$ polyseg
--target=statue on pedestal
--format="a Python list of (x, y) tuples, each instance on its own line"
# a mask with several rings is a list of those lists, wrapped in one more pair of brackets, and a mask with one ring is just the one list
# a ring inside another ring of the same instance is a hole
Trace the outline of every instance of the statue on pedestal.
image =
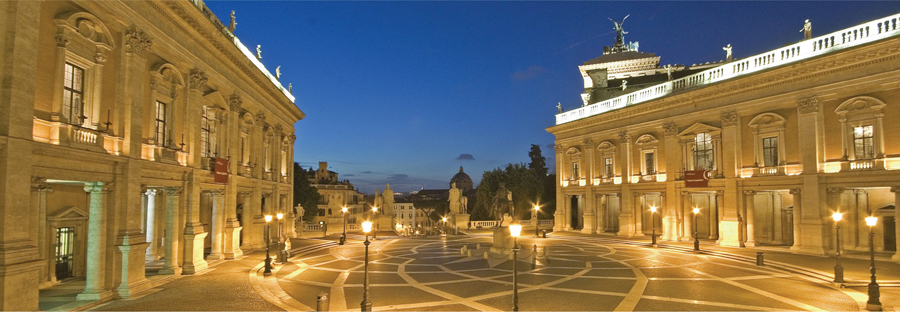
[(234, 32), (236, 28), (235, 12), (236, 11), (232, 10), (230, 16), (230, 21), (229, 26), (228, 28), (230, 32), (234, 33)]
[(722, 47), (724, 48), (722, 49), (726, 51), (726, 62), (730, 62), (733, 60), (732, 51), (732, 47), (729, 43), (726, 47)]
[(460, 199), (461, 191), (456, 186), (456, 182), (451, 183), (451, 187), (449, 191), (449, 210), (451, 214), (460, 214)]
[(501, 182), (499, 187), (492, 201), (492, 217), (497, 219), (499, 221), (504, 221), (504, 214), (509, 214), (512, 212), (510, 208), (512, 205), (512, 195), (511, 191), (507, 190), (505, 186), (505, 183)]
[(630, 14), (629, 14), (620, 22), (616, 22), (616, 21), (609, 18), (608, 19), (614, 23), (614, 30), (615, 30), (617, 34), (616, 41), (614, 47), (624, 47), (624, 34), (628, 34), (624, 30), (622, 26), (626, 18), (630, 16)]
[(804, 40), (811, 39), (812, 36), (811, 31), (811, 23), (808, 18), (807, 20), (806, 18), (803, 28), (799, 31), (804, 33)]

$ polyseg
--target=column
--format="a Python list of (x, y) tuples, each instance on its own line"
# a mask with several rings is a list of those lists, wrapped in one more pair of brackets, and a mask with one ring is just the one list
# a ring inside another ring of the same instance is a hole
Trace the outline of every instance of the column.
[(792, 251), (798, 251), (802, 245), (801, 238), (801, 219), (802, 221), (801, 206), (802, 201), (801, 194), (801, 189), (790, 189), (790, 193), (793, 197), (793, 211), (792, 215), (793, 229), (793, 244), (791, 248)]
[(692, 235), (693, 231), (692, 217), (691, 217), (693, 205), (693, 194), (685, 191), (686, 192), (682, 192), (682, 205), (678, 212), (677, 210), (678, 218), (682, 226), (680, 228), (678, 234), (678, 241), (693, 241)]
[(566, 228), (565, 224), (567, 223), (565, 219), (566, 201), (562, 191), (561, 182), (563, 178), (563, 147), (557, 143), (554, 147), (556, 152), (556, 181), (554, 181), (554, 186), (556, 190), (556, 210), (554, 214), (554, 224), (553, 231), (562, 231)]
[(711, 200), (709, 201), (710, 205), (708, 211), (708, 215), (710, 230), (709, 234), (708, 239), (718, 239), (718, 226), (719, 204), (720, 190), (710, 194)]
[(38, 310), (38, 289), (36, 283), (39, 277), (39, 271), (46, 263), (40, 257), (38, 249), (34, 241), (34, 224), (22, 221), (32, 217), (34, 213), (28, 199), (32, 169), (32, 137), (34, 112), (37, 58), (38, 51), (47, 47), (39, 47), (40, 14), (43, 3), (36, 1), (0, 1), (0, 54), (3, 64), (0, 68), (0, 101), (4, 109), (0, 116), (0, 133), (10, 138), (0, 150), (0, 184), (0, 243), (3, 247), (0, 251), (0, 284), (3, 290), (0, 294), (0, 310)]
[[(845, 189), (841, 188), (826, 188), (826, 205), (825, 210), (832, 212), (838, 211), (845, 212), (850, 208), (842, 207), (843, 194), (845, 193)], [(823, 232), (822, 238), (824, 250), (833, 250), (835, 241), (834, 236), (834, 230)], [(865, 234), (868, 235), (868, 226), (865, 226), (864, 219), (865, 211), (863, 211), (862, 221), (865, 228)], [(861, 245), (868, 247), (868, 242), (867, 235), (865, 239), (861, 239)], [(849, 228), (845, 232), (849, 232), (853, 226), (851, 226), (852, 222), (845, 222), (844, 224)], [(868, 250), (868, 248), (863, 249)]]
[(583, 222), (582, 233), (596, 234), (597, 225), (596, 224), (596, 215), (597, 205), (595, 200), (594, 191), (593, 179), (596, 175), (594, 171), (594, 143), (591, 139), (587, 138), (583, 140), (583, 152), (584, 158), (582, 159), (584, 174), (583, 174), (586, 181), (585, 194), (582, 198), (583, 200)]
[(106, 249), (107, 245), (105, 232), (106, 224), (105, 218), (106, 212), (106, 206), (104, 201), (108, 191), (104, 186), (104, 182), (86, 182), (84, 188), (85, 192), (89, 193), (89, 198), (90, 205), (88, 214), (89, 214), (86, 263), (86, 283), (84, 291), (76, 296), (77, 300), (98, 300), (105, 299), (113, 295), (106, 285), (106, 267), (105, 263)]
[(204, 247), (204, 241), (208, 233), (204, 231), (203, 226), (200, 222), (199, 218), (200, 200), (200, 182), (198, 177), (192, 171), (189, 175), (189, 179), (186, 209), (186, 220), (185, 227), (183, 232), (184, 238), (182, 274), (193, 274), (208, 268), (208, 263), (203, 259)]
[(157, 253), (156, 230), (156, 196), (159, 190), (153, 189), (148, 189), (145, 194), (147, 197), (146, 222), (146, 241), (150, 243), (147, 249), (147, 253), (145, 257), (147, 261), (154, 261), (159, 259)]
[(629, 184), (623, 182), (620, 195), (618, 220), (619, 222), (619, 231), (616, 236), (633, 237), (635, 233), (635, 227), (633, 221), (633, 216), (635, 208), (635, 195), (630, 190)]
[(895, 213), (894, 217), (895, 225), (895, 238), (896, 246), (894, 255), (892, 256), (892, 260), (895, 261), (900, 262), (900, 208), (897, 207), (898, 203), (900, 203), (900, 186), (894, 186), (890, 189), (895, 195)]
[(744, 214), (745, 212), (744, 218), (745, 224), (746, 224), (744, 228), (746, 241), (745, 244), (746, 247), (755, 247), (755, 231), (754, 227), (755, 223), (754, 220), (755, 210), (755, 203), (754, 198), (757, 192), (748, 190), (743, 192), (745, 197), (744, 201), (745, 205)]
[[(855, 207), (853, 206), (847, 206), (845, 210), (855, 210), (857, 218), (854, 225), (847, 223), (848, 227), (844, 232), (849, 234), (855, 230), (857, 234), (851, 235), (854, 239), (850, 240), (845, 240), (846, 243), (855, 242), (851, 246), (856, 246), (856, 249), (862, 251), (869, 251), (868, 236), (868, 227), (865, 222), (865, 218), (872, 214), (868, 206), (868, 193), (864, 190), (853, 190), (852, 193), (856, 203)], [(841, 212), (845, 212), (843, 209)]]
[(182, 271), (176, 260), (179, 242), (177, 233), (179, 225), (178, 221), (179, 213), (179, 199), (182, 189), (181, 187), (167, 187), (163, 190), (166, 196), (166, 205), (165, 247), (164, 264), (162, 269), (158, 273), (162, 275), (180, 275)]
[(207, 257), (208, 260), (221, 260), (225, 258), (223, 250), (224, 213), (223, 209), (224, 203), (224, 192), (221, 190), (214, 190), (209, 193), (213, 204), (212, 210), (210, 231), (211, 233), (211, 252)]
[[(48, 265), (40, 268), (40, 277), (41, 287), (48, 286), (57, 283), (55, 272), (55, 256), (50, 250), (50, 246), (54, 246), (57, 244), (49, 244), (52, 240), (47, 235), (51, 233), (48, 227), (47, 212), (47, 195), (53, 191), (46, 182), (46, 178), (32, 178), (31, 190), (32, 196), (32, 204), (35, 205), (34, 210), (39, 212), (34, 216), (37, 218), (38, 231), (37, 240), (38, 251), (41, 259), (47, 259)], [(55, 235), (49, 235), (54, 237), (55, 240)]]
[[(232, 200), (230, 205), (226, 208), (226, 215), (224, 235), (224, 254), (226, 259), (234, 259), (243, 256), (243, 253), (240, 247), (240, 240), (242, 228), (237, 218), (236, 206), (236, 200)], [(246, 208), (246, 199), (242, 192), (241, 194), (233, 195), (229, 194), (229, 196), (241, 196)]]

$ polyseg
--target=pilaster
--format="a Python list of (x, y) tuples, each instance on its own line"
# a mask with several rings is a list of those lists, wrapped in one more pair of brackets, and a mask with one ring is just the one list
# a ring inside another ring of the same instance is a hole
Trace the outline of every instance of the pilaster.
[(164, 263), (163, 267), (158, 273), (162, 275), (180, 275), (182, 271), (181, 267), (178, 263), (178, 257), (177, 253), (180, 242), (178, 238), (178, 229), (180, 226), (178, 219), (180, 212), (180, 196), (182, 191), (182, 187), (167, 187), (163, 190), (166, 196), (166, 207), (165, 252)]
[(725, 179), (725, 188), (723, 194), (718, 194), (721, 199), (721, 219), (719, 225), (720, 236), (717, 244), (724, 246), (737, 247), (741, 245), (739, 238), (740, 228), (739, 224), (738, 201), (742, 196), (738, 192), (736, 179)]
[[(894, 218), (895, 226), (895, 238), (899, 238), (900, 238), (900, 208), (897, 208), (895, 204), (895, 208), (894, 212), (895, 212)], [(897, 262), (900, 262), (900, 240), (895, 239), (896, 243), (895, 252), (891, 259)], [(896, 203), (900, 203), (900, 186), (894, 186), (890, 189), (894, 194), (895, 198), (895, 202)]]
[(561, 181), (563, 178), (562, 164), (563, 160), (563, 147), (557, 143), (554, 147), (556, 152), (556, 181), (554, 181), (556, 192), (556, 209), (554, 213), (554, 219), (555, 219), (553, 231), (563, 231), (566, 227), (565, 215), (566, 205), (565, 196), (563, 195)]
[(89, 193), (89, 201), (90, 205), (89, 209), (88, 238), (87, 237), (88, 251), (86, 257), (86, 285), (84, 291), (76, 296), (77, 300), (100, 300), (111, 297), (112, 293), (106, 283), (106, 251), (107, 247), (106, 238), (106, 230), (107, 224), (106, 220), (107, 208), (105, 201), (108, 191), (109, 185), (105, 185), (101, 182), (86, 182), (84, 190)]
[(188, 187), (189, 193), (187, 194), (186, 213), (187, 218), (184, 230), (184, 240), (182, 274), (193, 274), (208, 268), (208, 263), (203, 259), (204, 247), (204, 241), (208, 233), (204, 231), (203, 226), (200, 222), (199, 218), (200, 200), (200, 192), (199, 179), (195, 175), (195, 171), (188, 174)]
[(745, 211), (744, 209), (745, 214), (744, 218), (745, 222), (745, 239), (746, 237), (745, 246), (748, 247), (755, 247), (756, 242), (755, 241), (755, 202), (754, 198), (757, 192), (753, 191), (746, 190), (742, 192), (744, 195)]
[(224, 237), (223, 233), (225, 216), (224, 211), (224, 192), (221, 190), (214, 190), (209, 192), (212, 202), (212, 210), (210, 230), (211, 234), (211, 252), (207, 257), (208, 260), (220, 260), (225, 259), (224, 253), (223, 242)]

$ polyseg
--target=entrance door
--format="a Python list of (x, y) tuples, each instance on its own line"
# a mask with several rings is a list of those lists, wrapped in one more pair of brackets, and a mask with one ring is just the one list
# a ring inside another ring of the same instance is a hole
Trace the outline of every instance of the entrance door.
[(896, 251), (896, 228), (895, 217), (891, 216), (884, 216), (884, 251)]
[(61, 280), (73, 276), (74, 239), (74, 227), (63, 227), (57, 229), (56, 264), (56, 277)]
[(571, 228), (574, 229), (579, 229), (581, 228), (579, 222), (578, 196), (571, 196), (570, 204), (571, 210), (570, 209), (571, 215)]

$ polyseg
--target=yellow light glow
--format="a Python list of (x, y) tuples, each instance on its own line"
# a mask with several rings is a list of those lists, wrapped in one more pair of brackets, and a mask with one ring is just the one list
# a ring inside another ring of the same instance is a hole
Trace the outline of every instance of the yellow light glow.
[(562, 181), (561, 184), (564, 187), (568, 187), (569, 183), (568, 181)]
[(580, 186), (584, 186), (586, 185), (586, 181), (585, 179), (582, 179), (578, 180), (579, 187)]
[(264, 217), (266, 222), (268, 222), (272, 221), (272, 216), (270, 215), (265, 215)]
[(824, 169), (825, 173), (833, 173), (840, 172), (841, 168), (841, 163), (839, 162), (830, 162), (824, 164)]
[(657, 174), (656, 176), (657, 182), (666, 182), (667, 180), (667, 175), (664, 173), (660, 174)]
[(640, 179), (640, 177), (638, 176), (632, 176), (630, 179), (631, 183), (638, 183)]
[(593, 185), (600, 185), (601, 181), (602, 180), (598, 178), (594, 178), (596, 179), (593, 179)]
[(397, 230), (401, 230), (402, 229), (402, 225), (398, 223), (395, 225), (395, 227)]
[(865, 218), (866, 224), (871, 227), (871, 226), (875, 226), (877, 223), (878, 218), (873, 216), (871, 216)]
[(832, 217), (835, 222), (838, 222), (842, 220), (842, 213), (838, 212), (836, 212), (832, 214)]
[(519, 237), (521, 233), (522, 227), (522, 225), (517, 223), (516, 223), (509, 225), (511, 236), (515, 237)]
[(362, 222), (362, 228), (364, 233), (369, 233), (372, 229), (372, 222), (370, 221), (366, 221)]
[(278, 220), (282, 220), (284, 216), (284, 214), (282, 213), (278, 213), (276, 216)]
[(693, 213), (695, 214), (699, 214), (700, 210), (700, 208), (693, 208)]
[(539, 211), (540, 209), (539, 205), (535, 205), (534, 208), (535, 211)]
[(342, 212), (345, 213), (349, 210), (348, 209), (347, 207), (342, 207)]
[(445, 217), (443, 217), (442, 220), (443, 222), (447, 222), (447, 218)]
[(653, 213), (657, 212), (657, 207), (653, 206), (651, 206), (650, 209), (651, 212)]
[(622, 183), (622, 178), (620, 177), (614, 177), (613, 179), (613, 183), (617, 185)]
[(372, 210), (373, 212), (377, 212), (378, 208), (377, 207), (373, 207)]

